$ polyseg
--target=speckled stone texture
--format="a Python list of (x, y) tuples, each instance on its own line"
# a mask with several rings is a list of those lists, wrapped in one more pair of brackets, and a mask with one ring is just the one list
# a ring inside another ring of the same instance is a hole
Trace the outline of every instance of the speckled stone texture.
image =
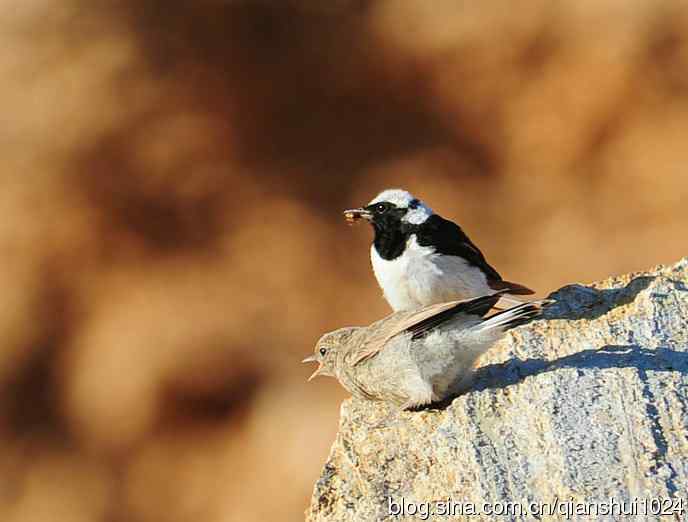
[[(423, 411), (401, 413), (381, 429), (378, 424), (389, 416), (390, 409), (382, 404), (348, 399), (342, 404), (339, 432), (314, 491), (307, 521), (357, 521), (394, 520), (389, 514), (389, 501), (424, 502), (430, 501), (499, 502), (607, 501), (611, 497), (621, 500), (688, 496), (688, 257), (673, 266), (617, 277), (587, 286), (570, 284), (551, 295), (557, 301), (547, 311), (544, 318), (514, 330), (480, 361), (474, 389), (446, 405)], [(430, 520), (536, 520), (530, 514), (502, 516), (430, 516)], [(599, 516), (596, 520), (623, 520), (629, 517)], [(554, 514), (541, 520), (560, 520), (564, 517)], [(590, 520), (590, 516), (582, 515), (571, 520)], [(652, 515), (637, 520), (660, 520)], [(676, 515), (662, 520), (685, 519)]]

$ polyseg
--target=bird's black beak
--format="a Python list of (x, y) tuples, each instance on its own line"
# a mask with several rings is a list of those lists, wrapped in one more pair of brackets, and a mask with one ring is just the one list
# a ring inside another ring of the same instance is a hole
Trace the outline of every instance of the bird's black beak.
[(364, 208), (348, 209), (343, 213), (346, 220), (349, 224), (354, 224), (363, 219), (370, 221), (373, 216), (372, 212)]

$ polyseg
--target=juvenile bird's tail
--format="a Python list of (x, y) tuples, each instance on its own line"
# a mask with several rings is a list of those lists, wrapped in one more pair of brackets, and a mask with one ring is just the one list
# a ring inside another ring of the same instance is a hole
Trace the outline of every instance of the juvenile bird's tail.
[(525, 323), (532, 319), (536, 318), (542, 314), (543, 307), (552, 302), (552, 300), (546, 299), (523, 303), (493, 315), (482, 322), (478, 327), (479, 330), (484, 331), (490, 329), (500, 328), (505, 331)]

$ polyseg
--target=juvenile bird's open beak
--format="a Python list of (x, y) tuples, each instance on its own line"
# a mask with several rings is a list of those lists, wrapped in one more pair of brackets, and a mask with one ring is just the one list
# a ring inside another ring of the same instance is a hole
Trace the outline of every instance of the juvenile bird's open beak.
[[(322, 364), (319, 364), (318, 368), (311, 375), (306, 381), (310, 381), (314, 378), (319, 375), (323, 368)], [(317, 362), (317, 359), (315, 355), (311, 355), (303, 359), (302, 363), (306, 363)]]
[(354, 224), (363, 219), (370, 221), (373, 215), (370, 211), (364, 208), (348, 209), (343, 213), (346, 220), (349, 224)]
[(311, 375), (307, 380), (309, 382), (320, 374), (323, 369), (322, 365), (320, 365)]

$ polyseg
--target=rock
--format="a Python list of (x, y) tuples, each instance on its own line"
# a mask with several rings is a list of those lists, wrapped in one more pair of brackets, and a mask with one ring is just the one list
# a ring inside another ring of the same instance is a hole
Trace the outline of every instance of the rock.
[[(645, 501), (650, 514), (663, 507), (676, 520), (684, 520), (688, 487), (688, 257), (674, 266), (609, 279), (589, 286), (569, 285), (551, 295), (556, 300), (542, 319), (514, 330), (481, 360), (473, 390), (438, 408), (401, 413), (387, 425), (379, 425), (391, 412), (384, 404), (348, 399), (342, 404), (339, 432), (314, 491), (306, 519), (312, 521), (369, 521), (389, 519), (464, 520), (472, 508), (480, 515), (470, 520), (564, 520), (566, 512), (573, 512), (572, 520), (619, 520), (619, 514), (635, 508), (642, 515)], [(391, 516), (399, 512), (406, 505), (405, 518)], [(605, 515), (605, 507), (616, 510), (614, 516)], [(660, 520), (653, 513), (646, 520)], [(449, 510), (454, 516), (440, 517)]]

